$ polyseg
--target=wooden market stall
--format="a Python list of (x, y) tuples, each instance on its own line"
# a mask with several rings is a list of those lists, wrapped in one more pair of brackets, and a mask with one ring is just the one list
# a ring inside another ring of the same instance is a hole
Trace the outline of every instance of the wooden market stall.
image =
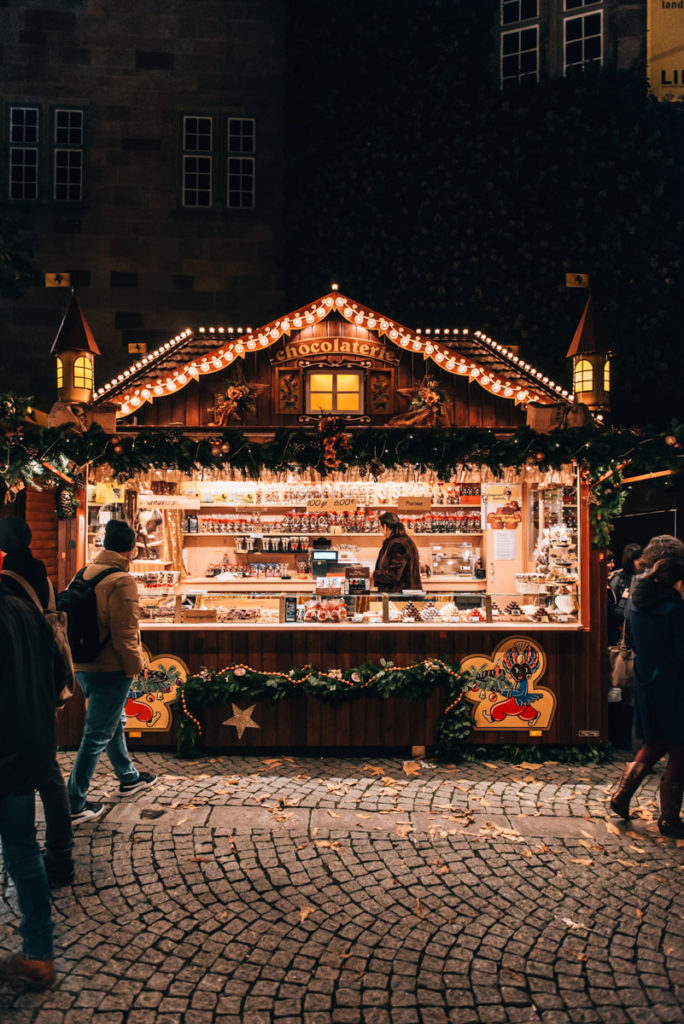
[[(226, 462), (223, 469), (176, 471), (146, 465), (128, 481), (114, 480), (112, 472), (93, 474), (75, 533), (82, 541), (81, 559), (93, 557), (109, 517), (126, 517), (138, 534), (137, 574), (143, 612), (141, 631), (150, 666), (162, 682), (156, 692), (133, 691), (127, 709), (131, 743), (171, 745), (176, 725), (171, 708), (179, 678), (236, 666), (276, 673), (311, 664), (336, 672), (384, 659), (400, 666), (438, 659), (472, 668), (476, 674), (466, 696), (473, 715), (473, 739), (479, 743), (595, 743), (606, 739), (605, 695), (600, 682), (603, 640), (601, 570), (597, 553), (591, 551), (587, 487), (572, 461), (549, 472), (530, 459), (517, 466), (456, 462), (446, 478), (435, 469), (458, 444), (459, 430), (489, 430), (506, 445), (534, 408), (562, 420), (576, 407), (572, 396), (506, 348), (479, 332), (463, 330), (415, 332), (335, 291), (254, 331), (210, 326), (185, 330), (96, 391), (93, 406), (116, 405), (118, 446), (138, 437), (138, 455), (164, 437), (169, 445), (207, 445)], [(202, 743), (215, 748), (432, 746), (447, 696), (438, 690), (415, 701), (365, 697), (337, 706), (305, 695), (276, 704), (265, 700), (227, 702), (202, 714)], [(418, 544), (423, 592), (381, 594), (371, 588), (372, 573), (381, 540), (377, 515), (384, 509), (398, 512)], [(361, 436), (370, 444), (368, 462), (347, 469), (344, 456)], [(266, 471), (255, 453), (269, 447), (282, 455), (279, 472)], [(61, 740), (76, 744), (81, 733), (75, 704)], [(392, 465), (387, 464), (386, 448), (390, 435), (395, 446)], [(319, 447), (318, 465), (310, 459), (312, 445)], [(242, 471), (251, 457), (259, 472)], [(435, 454), (425, 456), (426, 438)]]

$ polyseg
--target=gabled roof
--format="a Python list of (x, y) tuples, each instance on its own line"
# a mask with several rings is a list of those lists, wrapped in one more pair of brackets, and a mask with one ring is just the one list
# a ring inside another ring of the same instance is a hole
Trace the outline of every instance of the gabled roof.
[(249, 353), (270, 348), (291, 332), (317, 324), (334, 314), (349, 322), (370, 330), (400, 348), (422, 356), (447, 372), (475, 381), (490, 393), (524, 405), (533, 402), (544, 404), (573, 401), (572, 395), (510, 351), (479, 331), (472, 333), (467, 329), (414, 331), (334, 291), (317, 300), (254, 331), (219, 327), (186, 329), (148, 356), (143, 357), (95, 392), (95, 402), (113, 401), (119, 405), (118, 415), (122, 417), (132, 414), (143, 404), (177, 392), (203, 375), (218, 372)]
[(100, 352), (88, 323), (78, 304), (74, 290), (72, 289), (71, 300), (57, 333), (49, 354), (56, 355), (65, 351), (87, 351), (99, 356)]
[(588, 295), (586, 304), (567, 353), (567, 358), (582, 354), (599, 353), (609, 354), (611, 348), (609, 336), (602, 319), (598, 313), (592, 300), (592, 296)]

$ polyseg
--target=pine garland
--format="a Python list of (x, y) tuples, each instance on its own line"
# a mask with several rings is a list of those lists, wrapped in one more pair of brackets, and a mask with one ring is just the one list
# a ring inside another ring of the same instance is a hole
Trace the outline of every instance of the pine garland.
[(401, 668), (381, 658), (380, 666), (370, 662), (354, 668), (328, 671), (309, 665), (286, 672), (263, 672), (238, 663), (216, 672), (205, 669), (179, 683), (174, 707), (178, 712), (177, 756), (192, 756), (197, 750), (202, 728), (200, 717), (204, 709), (245, 697), (251, 700), (268, 699), (276, 703), (288, 696), (311, 696), (334, 703), (354, 699), (362, 693), (378, 697), (398, 697), (409, 701), (427, 696), (437, 687), (443, 687), (449, 695), (449, 721), (460, 722), (460, 737), (465, 739), (470, 733), (471, 714), (462, 698), (462, 693), (470, 682), (471, 672), (462, 672), (458, 663), (449, 664), (437, 659), (429, 659)]
[(173, 469), (190, 474), (202, 469), (233, 472), (253, 479), (263, 472), (315, 471), (321, 475), (352, 469), (378, 477), (387, 469), (411, 465), (420, 471), (434, 472), (440, 480), (448, 480), (459, 471), (485, 467), (498, 477), (508, 468), (519, 470), (528, 465), (545, 472), (576, 461), (592, 489), (593, 540), (599, 548), (607, 544), (613, 518), (619, 513), (626, 494), (621, 474), (628, 465), (629, 475), (681, 469), (684, 425), (674, 422), (667, 434), (647, 428), (575, 428), (540, 434), (524, 426), (508, 437), (483, 428), (369, 428), (345, 432), (346, 444), (336, 448), (335, 466), (331, 466), (324, 433), (314, 430), (278, 428), (271, 440), (256, 442), (236, 428), (191, 435), (180, 429), (146, 430), (121, 429), (120, 435), (108, 435), (97, 425), (81, 435), (68, 430), (27, 428), (25, 419), (30, 400), (0, 394), (0, 450), (4, 464), (0, 484), (0, 502), (17, 486), (42, 487), (49, 481), (42, 461), (48, 453), (52, 464), (68, 467), (71, 476), (82, 474), (88, 465), (110, 467), (112, 476), (122, 481), (151, 469)]

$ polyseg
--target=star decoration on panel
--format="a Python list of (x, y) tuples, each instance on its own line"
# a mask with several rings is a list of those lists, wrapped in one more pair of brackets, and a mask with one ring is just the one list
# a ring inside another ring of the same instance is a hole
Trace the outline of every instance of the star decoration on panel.
[(256, 703), (244, 709), (233, 703), (232, 702), (233, 716), (222, 722), (222, 726), (235, 726), (238, 739), (242, 739), (244, 733), (247, 728), (252, 728), (259, 729), (260, 725), (253, 720), (252, 716)]

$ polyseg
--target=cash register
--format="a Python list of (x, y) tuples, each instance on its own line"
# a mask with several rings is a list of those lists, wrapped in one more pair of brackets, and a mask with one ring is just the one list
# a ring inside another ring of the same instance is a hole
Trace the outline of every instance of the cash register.
[(336, 573), (338, 562), (338, 552), (334, 549), (313, 549), (311, 552), (311, 570), (314, 578), (322, 577)]

